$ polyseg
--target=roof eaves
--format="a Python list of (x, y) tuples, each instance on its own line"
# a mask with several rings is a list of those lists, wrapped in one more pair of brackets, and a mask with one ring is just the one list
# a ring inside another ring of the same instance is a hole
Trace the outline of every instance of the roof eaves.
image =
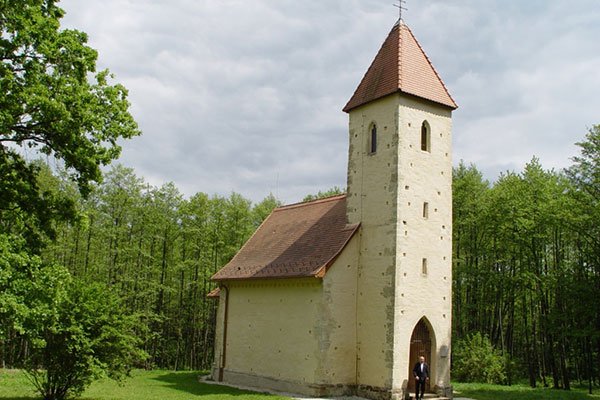
[(356, 232), (360, 226), (360, 222), (355, 224), (348, 225), (344, 230), (352, 230), (351, 234), (350, 234), (346, 240), (337, 252), (322, 266), (315, 272), (314, 276), (317, 278), (323, 278), (329, 269), (337, 258), (342, 252), (353, 237)]

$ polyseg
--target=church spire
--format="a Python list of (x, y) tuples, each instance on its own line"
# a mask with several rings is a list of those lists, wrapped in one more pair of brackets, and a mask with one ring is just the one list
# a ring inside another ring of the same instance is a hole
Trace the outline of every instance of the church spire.
[(419, 97), (456, 110), (457, 106), (429, 59), (406, 24), (401, 19), (393, 27), (353, 95), (346, 105), (343, 110), (347, 112), (357, 107), (393, 93), (399, 92)]

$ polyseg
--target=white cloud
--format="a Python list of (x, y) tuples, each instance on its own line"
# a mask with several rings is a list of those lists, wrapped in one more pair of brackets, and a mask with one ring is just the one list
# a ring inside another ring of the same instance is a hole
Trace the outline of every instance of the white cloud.
[[(60, 3), (67, 12), (64, 25), (88, 32), (91, 46), (99, 50), (99, 68), (108, 67), (130, 91), (133, 112), (144, 135), (124, 144), (121, 161), (156, 186), (172, 180), (187, 196), (199, 191), (226, 194), (233, 190), (258, 201), (271, 191), (287, 202), (297, 201), (306, 194), (345, 184), (347, 153), (347, 116), (341, 112), (395, 21), (396, 11), (390, 1), (364, 0), (293, 1), (289, 0), (135, 0), (64, 0)], [(454, 159), (473, 162), (493, 180), (499, 171), (520, 168), (536, 154), (546, 168), (564, 168), (576, 150), (572, 143), (581, 140), (589, 126), (599, 122), (600, 90), (600, 13), (595, 0), (511, 2), (496, 0), (434, 0), (410, 3), (405, 18), (461, 108), (454, 113)]]

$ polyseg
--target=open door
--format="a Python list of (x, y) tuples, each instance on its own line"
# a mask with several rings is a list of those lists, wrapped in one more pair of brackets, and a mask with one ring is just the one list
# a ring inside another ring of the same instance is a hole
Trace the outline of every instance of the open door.
[[(429, 366), (431, 375), (431, 351), (432, 341), (429, 328), (423, 317), (415, 327), (411, 336), (410, 347), (409, 371), (408, 388), (409, 392), (414, 392), (416, 385), (412, 372), (414, 366), (419, 360), (420, 356), (424, 356), (426, 361)], [(426, 385), (426, 392), (430, 392), (431, 378), (430, 378)]]

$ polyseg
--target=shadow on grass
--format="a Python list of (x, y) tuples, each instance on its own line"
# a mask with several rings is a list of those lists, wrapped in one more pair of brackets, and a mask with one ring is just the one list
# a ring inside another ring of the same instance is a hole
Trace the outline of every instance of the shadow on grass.
[(41, 398), (42, 397), (20, 396), (11, 396), (7, 397), (7, 396), (0, 395), (0, 400), (40, 400)]
[(193, 395), (202, 396), (214, 395), (221, 396), (245, 396), (252, 395), (270, 397), (278, 397), (265, 393), (253, 392), (234, 388), (226, 386), (201, 382), (198, 380), (199, 374), (198, 372), (179, 372), (175, 373), (168, 373), (152, 378), (153, 379), (162, 382), (167, 383), (169, 388), (185, 392)]

